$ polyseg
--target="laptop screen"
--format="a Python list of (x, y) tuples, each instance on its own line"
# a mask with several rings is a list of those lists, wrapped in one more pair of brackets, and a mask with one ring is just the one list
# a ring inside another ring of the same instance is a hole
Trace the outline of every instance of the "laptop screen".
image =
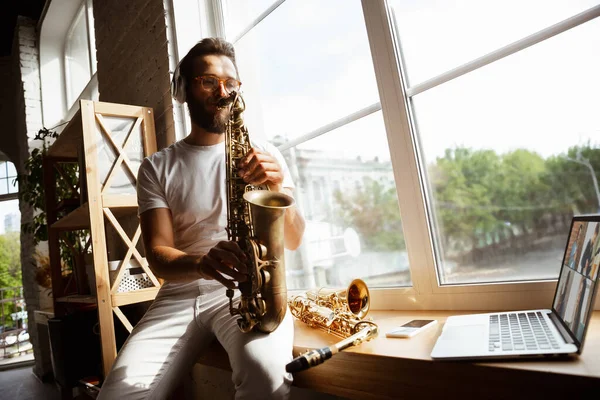
[(593, 306), (594, 295), (599, 272), (600, 256), (600, 216), (583, 216), (573, 218), (553, 305), (553, 310), (562, 321), (564, 325), (570, 332), (573, 338), (577, 340), (578, 344), (582, 343)]

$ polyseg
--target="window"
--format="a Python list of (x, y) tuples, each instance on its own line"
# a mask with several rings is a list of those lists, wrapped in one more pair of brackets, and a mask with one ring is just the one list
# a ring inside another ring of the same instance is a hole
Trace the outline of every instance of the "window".
[(408, 82), (418, 89), (409, 99), (421, 148), (419, 153), (427, 190), (440, 284), (477, 283), (556, 279), (564, 252), (566, 236), (573, 213), (592, 213), (600, 211), (600, 195), (596, 189), (596, 169), (600, 168), (600, 152), (595, 141), (600, 125), (592, 106), (600, 89), (600, 79), (595, 72), (600, 68), (600, 58), (595, 54), (600, 42), (600, 19), (592, 20), (506, 56), (423, 91), (418, 90), (420, 82), (450, 74), (453, 67), (468, 65), (480, 56), (494, 57), (500, 47), (545, 29), (594, 5), (592, 1), (554, 2), (528, 2), (504, 1), (493, 4), (462, 0), (459, 7), (448, 8), (449, 4), (426, 0), (414, 5), (394, 0), (389, 3), (394, 16)]
[(95, 53), (96, 55), (92, 10), (92, 5), (90, 0), (85, 0), (76, 15), (66, 35), (64, 44), (65, 58), (65, 72), (67, 92), (67, 103), (69, 108), (75, 102), (96, 71), (96, 64)]
[(16, 182), (17, 174), (15, 167), (13, 163), (8, 161), (0, 161), (0, 196), (5, 195), (14, 194), (18, 193), (18, 183)]
[(339, 0), (335, 1), (263, 0), (249, 7), (241, 0), (199, 1), (205, 11), (210, 3), (216, 29), (205, 36), (221, 33), (235, 45), (247, 108), (245, 118), (252, 137), (270, 140), (279, 147), (292, 170), (298, 203), (308, 222), (302, 248), (285, 256), (290, 290), (315, 286), (343, 286), (356, 277), (364, 279), (372, 290), (373, 308), (477, 309), (531, 307), (548, 307), (565, 247), (565, 240), (572, 214), (600, 212), (597, 172), (600, 168), (598, 104), (600, 57), (600, 8), (594, 0), (481, 2), (470, 0), (456, 2), (387, 0)]
[(39, 47), (40, 75), (43, 125), (49, 127), (57, 126), (66, 121), (70, 120), (78, 109), (77, 100), (82, 99), (98, 100), (98, 82), (96, 76), (96, 56), (92, 4), (92, 0), (66, 1), (49, 2), (40, 24)]
[[(410, 285), (410, 277), (395, 186), (381, 183), (380, 177), (387, 176), (387, 182), (393, 182), (393, 171), (381, 113), (372, 106), (380, 101), (361, 4), (357, 1), (288, 0), (284, 2), (263, 2), (251, 12), (239, 6), (240, 1), (225, 1), (225, 31), (229, 40), (235, 42), (237, 60), (247, 104), (245, 116), (251, 135), (278, 143), (291, 170), (295, 172), (296, 194), (307, 222), (307, 228), (302, 247), (298, 252), (309, 256), (301, 257), (288, 254), (285, 268), (296, 278), (287, 285), (301, 290), (312, 285), (325, 286), (347, 285), (353, 277), (361, 277), (369, 284), (383, 286)], [(349, 229), (357, 234), (360, 244), (344, 239), (343, 232)], [(255, 25), (257, 16), (262, 19)]]

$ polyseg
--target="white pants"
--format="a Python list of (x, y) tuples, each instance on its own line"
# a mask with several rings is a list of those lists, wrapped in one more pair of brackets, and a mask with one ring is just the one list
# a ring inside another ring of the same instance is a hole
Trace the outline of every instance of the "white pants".
[[(236, 399), (288, 399), (292, 376), (285, 372), (285, 365), (292, 360), (293, 332), (293, 321), (289, 309), (279, 327), (271, 334), (255, 333), (242, 333), (237, 326), (237, 317), (230, 316), (228, 299), (223, 286), (209, 293), (205, 293), (200, 290), (198, 282), (182, 284), (165, 283), (150, 308), (134, 329), (121, 349), (109, 374), (103, 385), (98, 399), (165, 399), (184, 377), (188, 376), (199, 355), (216, 338), (227, 351), (233, 372), (232, 378), (236, 391)], [(233, 305), (239, 304), (236, 298)]]

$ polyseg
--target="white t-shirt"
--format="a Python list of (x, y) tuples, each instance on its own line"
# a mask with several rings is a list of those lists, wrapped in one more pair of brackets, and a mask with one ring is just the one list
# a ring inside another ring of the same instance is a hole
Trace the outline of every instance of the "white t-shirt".
[[(182, 140), (153, 154), (144, 159), (139, 169), (137, 183), (138, 215), (153, 208), (167, 208), (171, 210), (173, 221), (173, 228), (176, 248), (189, 254), (204, 254), (220, 241), (228, 239), (225, 229), (227, 222), (227, 193), (225, 159), (225, 142), (209, 146), (198, 146), (187, 144)], [(293, 182), (285, 160), (277, 148), (268, 142), (252, 142), (253, 146), (274, 156), (280, 164), (284, 176), (283, 187), (294, 189)]]

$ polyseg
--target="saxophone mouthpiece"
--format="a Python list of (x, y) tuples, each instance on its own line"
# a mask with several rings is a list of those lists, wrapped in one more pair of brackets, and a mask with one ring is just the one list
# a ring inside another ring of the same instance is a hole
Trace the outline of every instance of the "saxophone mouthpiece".
[(230, 95), (221, 99), (217, 104), (218, 107), (221, 108), (225, 107), (234, 102), (239, 92), (233, 91)]

